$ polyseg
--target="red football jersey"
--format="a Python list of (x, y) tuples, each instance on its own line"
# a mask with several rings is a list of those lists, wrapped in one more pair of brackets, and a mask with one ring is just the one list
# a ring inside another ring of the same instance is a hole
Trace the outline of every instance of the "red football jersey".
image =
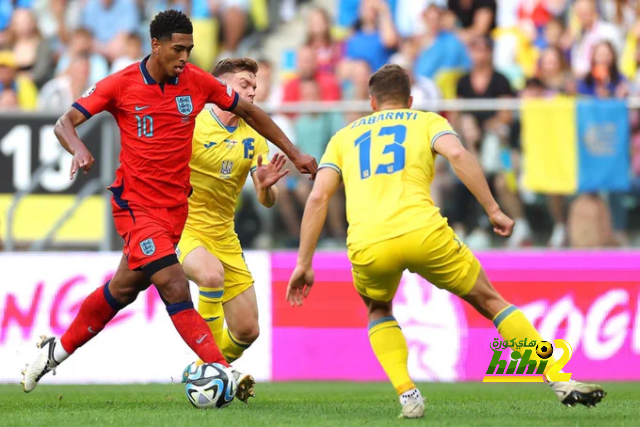
[(100, 81), (72, 105), (88, 118), (105, 110), (113, 115), (119, 127), (121, 142), (120, 165), (111, 189), (123, 203), (131, 201), (152, 207), (172, 207), (186, 203), (191, 192), (189, 163), (192, 151), (192, 138), (197, 116), (207, 102), (214, 103), (224, 110), (233, 110), (238, 102), (238, 95), (230, 87), (194, 65), (188, 64), (179, 76), (161, 86), (151, 77), (146, 68), (147, 57), (142, 62), (134, 64)]

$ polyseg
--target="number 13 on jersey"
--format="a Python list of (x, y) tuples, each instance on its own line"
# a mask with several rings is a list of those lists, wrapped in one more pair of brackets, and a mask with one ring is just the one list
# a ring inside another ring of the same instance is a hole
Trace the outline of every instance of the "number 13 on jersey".
[[(392, 154), (392, 163), (379, 164), (375, 170), (375, 174), (392, 174), (403, 169), (405, 165), (405, 148), (402, 144), (406, 141), (406, 126), (400, 125), (382, 127), (376, 137), (385, 137), (392, 136), (394, 141), (384, 146), (382, 154)], [(372, 131), (370, 129), (355, 140), (355, 147), (359, 148), (359, 152), (361, 179), (365, 179), (371, 176)], [(373, 149), (376, 150), (375, 143)]]

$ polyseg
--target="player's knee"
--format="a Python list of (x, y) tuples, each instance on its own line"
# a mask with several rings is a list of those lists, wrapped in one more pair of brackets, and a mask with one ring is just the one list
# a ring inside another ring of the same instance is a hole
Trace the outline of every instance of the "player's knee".
[(135, 284), (131, 283), (124, 283), (111, 281), (109, 288), (109, 291), (116, 301), (122, 305), (123, 307), (133, 303), (136, 299), (140, 291), (139, 287)]
[(370, 322), (386, 317), (393, 316), (391, 302), (386, 302), (370, 300), (367, 305), (368, 307), (368, 318)]
[(202, 287), (213, 288), (224, 288), (224, 271), (220, 271), (217, 269), (209, 269), (202, 273), (198, 278), (198, 285)]
[(239, 340), (246, 343), (252, 343), (256, 341), (259, 336), (260, 332), (259, 324), (258, 324), (257, 320), (254, 322), (246, 322), (238, 327), (236, 331), (232, 331), (233, 335)]
[(191, 295), (189, 289), (189, 283), (185, 276), (178, 276), (170, 278), (163, 286), (158, 286), (160, 292), (165, 301), (171, 304), (174, 303), (186, 301), (191, 301)]

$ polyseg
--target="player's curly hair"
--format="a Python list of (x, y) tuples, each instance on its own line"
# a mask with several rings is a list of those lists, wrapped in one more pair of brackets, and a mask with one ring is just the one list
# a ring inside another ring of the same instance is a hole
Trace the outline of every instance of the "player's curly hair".
[(158, 13), (150, 24), (150, 35), (152, 39), (163, 40), (171, 39), (173, 33), (186, 34), (193, 34), (193, 27), (189, 18), (184, 13), (172, 9)]

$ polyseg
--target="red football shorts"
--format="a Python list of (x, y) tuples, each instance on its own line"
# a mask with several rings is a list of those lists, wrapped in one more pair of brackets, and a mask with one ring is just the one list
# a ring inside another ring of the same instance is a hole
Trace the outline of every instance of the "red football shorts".
[(171, 254), (175, 254), (175, 247), (179, 242), (188, 214), (188, 203), (173, 208), (156, 208), (148, 207), (134, 203), (123, 202), (119, 203), (112, 197), (113, 214), (116, 230), (125, 242), (123, 252), (128, 259), (129, 269), (134, 270)]

